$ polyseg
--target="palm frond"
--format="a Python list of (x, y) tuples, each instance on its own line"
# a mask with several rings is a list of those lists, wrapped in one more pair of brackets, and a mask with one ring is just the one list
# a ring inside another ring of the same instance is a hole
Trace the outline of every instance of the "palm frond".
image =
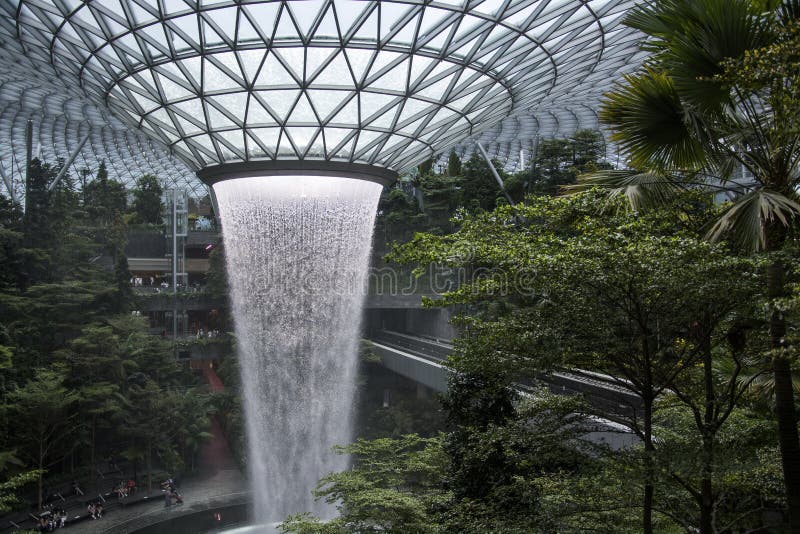
[(600, 110), (600, 119), (613, 130), (611, 137), (629, 157), (632, 168), (678, 168), (687, 169), (700, 167), (706, 159), (703, 144), (698, 141), (694, 129), (686, 120), (686, 110), (671, 78), (650, 68), (638, 74), (625, 76), (624, 81), (606, 94)]
[[(744, 389), (745, 396), (751, 400), (774, 408), (774, 375), (766, 370), (763, 362), (754, 358), (745, 362), (744, 368), (740, 370), (736, 379), (737, 389)], [(735, 371), (735, 362), (729, 358), (715, 358), (713, 364), (713, 370), (716, 377), (720, 380), (728, 381)], [(800, 374), (793, 370), (792, 375), (792, 387), (795, 393), (800, 395)]]
[(706, 238), (712, 241), (716, 241), (729, 237), (731, 241), (748, 250), (755, 251), (764, 250), (766, 243), (766, 230), (768, 226), (776, 222), (786, 227), (790, 225), (793, 219), (800, 216), (800, 204), (789, 198), (779, 193), (760, 188), (736, 199), (726, 211), (719, 217), (706, 234)]
[(631, 10), (625, 19), (625, 24), (641, 31), (650, 37), (643, 47), (653, 54), (654, 62), (674, 80), (678, 93), (700, 113), (718, 110), (730, 101), (729, 87), (717, 76), (724, 72), (723, 60), (742, 57), (746, 50), (762, 47), (771, 42), (774, 34), (768, 18), (760, 15), (765, 11), (774, 11), (778, 5), (761, 5), (755, 0), (661, 0), (656, 2), (644, 4)]
[(674, 31), (675, 23), (671, 15), (674, 11), (673, 7), (674, 2), (668, 0), (663, 2), (649, 5), (645, 4), (636, 5), (629, 10), (622, 21), (625, 25), (638, 30), (651, 38), (643, 42), (642, 46), (648, 50), (658, 50), (663, 39), (667, 37)]
[(759, 16), (761, 11), (752, 0), (684, 0), (693, 4), (693, 10), (667, 45), (662, 65), (675, 80), (679, 93), (701, 110), (717, 110), (730, 100), (729, 86), (716, 77), (724, 72), (723, 60), (744, 57), (745, 51), (764, 46), (772, 40), (772, 33), (767, 18)]
[(795, 21), (800, 18), (800, 0), (783, 0), (778, 10), (779, 17), (782, 24), (787, 25)]
[(575, 194), (594, 188), (599, 188), (607, 191), (612, 198), (622, 196), (626, 199), (631, 208), (636, 211), (644, 211), (664, 204), (686, 189), (686, 186), (679, 177), (668, 174), (644, 171), (628, 170), (607, 170), (587, 174), (580, 176), (576, 184), (565, 186), (561, 189), (568, 194)]

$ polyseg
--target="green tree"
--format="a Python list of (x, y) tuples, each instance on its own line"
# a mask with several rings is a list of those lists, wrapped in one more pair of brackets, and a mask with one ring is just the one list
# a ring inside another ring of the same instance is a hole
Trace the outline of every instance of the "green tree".
[[(124, 252), (126, 229), (123, 219), (125, 192), (121, 184), (109, 180), (103, 165), (95, 181), (85, 186), (86, 202), (82, 208), (69, 173), (50, 191), (46, 191), (59, 168), (36, 160), (32, 166), (31, 209), (27, 215), (6, 199), (0, 197), (0, 408), (0, 451), (14, 451), (22, 463), (6, 470), (0, 464), (0, 506), (6, 506), (11, 496), (32, 475), (38, 480), (41, 500), (42, 477), (57, 479), (69, 472), (73, 478), (92, 469), (98, 458), (119, 454), (120, 450), (140, 449), (143, 461), (149, 458), (151, 477), (157, 455), (160, 467), (178, 471), (193, 464), (199, 447), (207, 437), (209, 408), (206, 395), (196, 390), (196, 379), (176, 365), (172, 345), (148, 333), (145, 319), (125, 313), (130, 276)], [(131, 435), (127, 422), (132, 421), (142, 436)], [(150, 417), (158, 433), (145, 434)], [(114, 270), (96, 258), (111, 257)]]
[(226, 270), (224, 245), (221, 242), (214, 247), (209, 256), (209, 269), (206, 275), (206, 290), (212, 297), (221, 298), (228, 298), (229, 294), (229, 289)]
[(125, 211), (127, 200), (127, 195), (124, 185), (114, 180), (109, 179), (105, 161), (101, 161), (95, 179), (86, 186), (83, 194), (85, 201), (85, 208), (91, 220), (102, 226), (112, 224), (116, 217)]
[(407, 240), (413, 232), (423, 227), (425, 218), (414, 198), (409, 198), (408, 194), (398, 187), (392, 187), (387, 194), (382, 195), (379, 205), (376, 225), (380, 232), (375, 232), (378, 236), (382, 235), (384, 243), (388, 243), (394, 240)]
[[(745, 409), (735, 407), (718, 426), (707, 420), (701, 410), (699, 422), (697, 410), (674, 396), (666, 396), (661, 402), (656, 423), (659, 445), (657, 460), (666, 497), (659, 502), (660, 508), (687, 531), (696, 529), (699, 524), (704, 532), (716, 532), (772, 530), (778, 526), (764, 517), (764, 510), (778, 510), (784, 505), (778, 449), (766, 445), (775, 439), (775, 426), (773, 422), (755, 415)], [(716, 399), (721, 413), (726, 411), (725, 398), (721, 395)], [(715, 425), (712, 437), (710, 428)]]
[(601, 133), (593, 130), (579, 130), (569, 138), (543, 139), (539, 141), (536, 151), (532, 160), (532, 167), (528, 176), (530, 193), (552, 195), (558, 194), (562, 187), (574, 183), (580, 173), (593, 171), (608, 165), (600, 162), (601, 157), (605, 155), (605, 143)]
[(65, 376), (62, 370), (41, 368), (37, 370), (33, 379), (10, 394), (5, 409), (11, 412), (16, 429), (15, 434), (19, 446), (18, 453), (26, 458), (37, 469), (38, 489), (38, 509), (42, 510), (43, 498), (43, 475), (50, 466), (62, 458), (74, 426), (75, 413), (72, 408), (78, 399), (77, 394), (64, 386)]
[(195, 471), (197, 455), (205, 442), (212, 437), (210, 430), (210, 416), (215, 410), (213, 406), (211, 397), (196, 388), (191, 388), (181, 394), (174, 397), (177, 403), (174, 410), (179, 415), (179, 422), (175, 425), (173, 438), (184, 464), (188, 463), (188, 468), (191, 473)]
[[(668, 387), (686, 414), (682, 419), (685, 426), (689, 419), (694, 426), (694, 433), (686, 431), (686, 425), (679, 434), (684, 443), (691, 443), (694, 452), (690, 454), (692, 467), (681, 474), (673, 473), (672, 477), (691, 495), (699, 511), (697, 523), (701, 533), (716, 532), (724, 509), (731, 502), (729, 486), (722, 489), (718, 486), (725, 478), (719, 476), (720, 465), (730, 469), (720, 458), (732, 459), (735, 455), (724, 449), (725, 434), (730, 432), (728, 420), (736, 415), (742, 399), (752, 384), (765, 371), (758, 364), (764, 349), (764, 340), (755, 329), (757, 322), (750, 318), (759, 316), (756, 306), (760, 302), (754, 282), (735, 284), (733, 280), (725, 280), (724, 284), (731, 284), (735, 289), (693, 303), (691, 314), (695, 319), (689, 324), (681, 344), (694, 347), (700, 365), (689, 368)], [(680, 409), (673, 409), (663, 421), (681, 420)], [(772, 438), (771, 434), (762, 432), (758, 436), (763, 439)], [(743, 513), (746, 507), (741, 504), (733, 507)], [(764, 421), (757, 421), (757, 426), (766, 427)], [(752, 301), (754, 309), (747, 309)], [(686, 450), (676, 455), (686, 455)]]
[(552, 195), (557, 194), (562, 186), (574, 182), (577, 175), (574, 169), (569, 167), (572, 160), (572, 152), (569, 141), (565, 139), (541, 139), (538, 144), (536, 152), (532, 162), (530, 192), (536, 194), (545, 194)]
[(19, 489), (36, 480), (38, 476), (38, 472), (34, 470), (18, 475), (10, 477), (0, 483), (0, 512), (8, 512), (12, 510), (13, 505), (17, 504), (19, 499), (16, 493)]
[(137, 221), (148, 224), (159, 224), (161, 221), (161, 199), (163, 192), (163, 188), (157, 177), (151, 174), (145, 174), (137, 180), (136, 186), (133, 191), (133, 209), (136, 215)]
[(125, 253), (125, 248), (127, 241), (127, 227), (121, 214), (118, 213), (106, 229), (105, 234), (105, 249), (111, 256), (114, 263), (113, 279), (117, 292), (117, 302), (116, 311), (127, 311), (129, 305), (133, 299), (133, 290), (130, 283), (131, 277), (131, 273), (129, 269), (128, 259)]
[(427, 219), (427, 223), (430, 228), (444, 231), (450, 229), (449, 220), (453, 212), (459, 204), (460, 200), (459, 187), (459, 177), (451, 177), (443, 175), (429, 174), (423, 174), (418, 181), (418, 185), (423, 194), (424, 204), (424, 212)]
[[(644, 70), (629, 76), (605, 98), (600, 118), (614, 130), (612, 138), (620, 144), (635, 170), (595, 175), (582, 180), (584, 187), (602, 185), (623, 194), (640, 210), (684, 188), (709, 187), (737, 195), (706, 234), (713, 240), (726, 238), (748, 250), (781, 251), (800, 212), (796, 191), (800, 184), (796, 94), (798, 70), (790, 65), (769, 66), (752, 59), (754, 51), (769, 50), (780, 44), (789, 27), (796, 25), (798, 2), (765, 2), (756, 0), (664, 0), (634, 9), (625, 22), (650, 37), (646, 46), (652, 54)], [(798, 435), (785, 321), (777, 310), (771, 315), (772, 358), (780, 445), (792, 531), (800, 531), (800, 439)], [(769, 297), (776, 300), (785, 294), (786, 265), (779, 254), (774, 254), (766, 284)], [(738, 180), (743, 169), (748, 173), (747, 184)]]
[[(461, 192), (460, 205), (470, 210), (480, 209), (485, 210), (492, 210), (497, 204), (497, 199), (502, 197), (502, 192), (487, 163), (478, 153), (474, 153), (462, 166), (460, 178), (458, 182)], [(492, 164), (503, 179), (505, 173), (498, 162), (493, 161)]]
[[(461, 321), (472, 348), (484, 357), (471, 360), (468, 375), (485, 381), (487, 368), (500, 383), (532, 377), (533, 371), (545, 371), (560, 366), (586, 366), (623, 378), (617, 384), (641, 398), (642, 410), (620, 412), (643, 443), (643, 529), (652, 532), (656, 477), (653, 424), (657, 398), (676, 385), (682, 374), (705, 361), (707, 343), (685, 341), (699, 325), (720, 339), (719, 329), (737, 308), (747, 308), (757, 292), (758, 268), (751, 260), (730, 256), (725, 248), (704, 242), (693, 235), (707, 218), (705, 205), (694, 195), (667, 209), (630, 219), (624, 211), (598, 216), (596, 204), (604, 200), (593, 193), (571, 198), (533, 198), (514, 213), (509, 207), (460, 219), (459, 231), (447, 236), (418, 235), (412, 243), (398, 247), (393, 259), (425, 266), (431, 262), (475, 273), (453, 293), (445, 294), (440, 303), (476, 306), (485, 311)], [(682, 224), (676, 224), (676, 213), (681, 213)], [(478, 399), (480, 407), (492, 403)]]
[(78, 394), (77, 400), (80, 413), (87, 415), (81, 420), (80, 430), (83, 435), (83, 441), (88, 444), (89, 454), (89, 466), (94, 474), (97, 460), (98, 436), (111, 436), (115, 434), (114, 421), (123, 408), (118, 396), (123, 390), (129, 373), (136, 368), (135, 362), (127, 359), (120, 346), (121, 341), (115, 329), (107, 325), (102, 326), (92, 324), (83, 329), (81, 335), (70, 341), (69, 347), (60, 354), (68, 367), (67, 385)]
[(153, 476), (154, 472), (153, 459), (154, 451), (169, 452), (169, 441), (165, 438), (170, 430), (169, 423), (169, 416), (171, 409), (169, 395), (159, 387), (155, 381), (140, 373), (132, 375), (126, 396), (121, 398), (124, 408), (119, 421), (126, 423), (122, 431), (130, 441), (130, 445), (122, 452), (123, 456), (134, 463), (143, 462), (145, 467), (148, 492), (153, 489)]
[[(532, 532), (566, 531), (582, 521), (580, 517), (594, 506), (587, 503), (582, 508), (562, 506), (565, 500), (573, 502), (589, 496), (573, 494), (579, 482), (567, 482), (593, 466), (603, 449), (585, 441), (590, 428), (580, 399), (553, 395), (544, 391), (537, 391), (535, 396), (516, 401), (501, 425), (487, 422), (479, 427), (466, 420), (460, 436), (468, 438), (458, 456), (451, 455), (455, 438), (442, 435), (426, 439), (415, 435), (359, 441), (339, 451), (354, 456), (354, 467), (348, 471), (328, 475), (319, 482), (315, 495), (339, 506), (340, 516), (326, 523), (307, 514), (289, 517), (281, 527), (282, 532), (325, 534), (351, 532), (460, 532), (470, 533), (497, 532), (520, 534)], [(483, 486), (484, 498), (459, 494), (452, 477), (462, 471), (480, 479), (472, 483)], [(469, 396), (454, 400), (466, 411), (480, 410), (480, 402)], [(505, 468), (496, 471), (500, 458)], [(615, 482), (619, 488), (622, 482), (617, 478)]]
[(10, 464), (18, 465), (22, 463), (17, 460), (13, 452), (6, 451), (0, 453), (0, 473), (6, 473), (0, 481), (0, 513), (5, 513), (11, 511), (13, 507), (19, 503), (19, 499), (17, 492), (22, 488), (37, 481), (40, 473), (35, 470), (9, 475), (6, 472)]
[(446, 532), (503, 532), (516, 533), (557, 531), (560, 514), (551, 514), (545, 501), (556, 498), (556, 494), (541, 487), (546, 480), (554, 478), (571, 478), (591, 469), (597, 459), (604, 455), (605, 449), (586, 440), (591, 428), (584, 403), (579, 397), (556, 396), (544, 390), (533, 391), (530, 397), (520, 398), (508, 407), (498, 385), (468, 379), (466, 375), (452, 382), (444, 403), (455, 429), (447, 433), (443, 446), (448, 458), (447, 470), (443, 479), (443, 485), (453, 493), (452, 507), (441, 520), (446, 526)]
[(25, 213), (23, 223), (27, 246), (44, 249), (53, 242), (54, 234), (53, 224), (48, 212), (50, 207), (50, 198), (48, 187), (57, 174), (57, 170), (37, 158), (33, 158), (30, 164), (26, 184)]
[(14, 368), (18, 376), (27, 376), (35, 368), (51, 364), (54, 351), (62, 347), (65, 342), (77, 335), (86, 324), (114, 313), (117, 306), (117, 289), (109, 283), (108, 272), (89, 270), (91, 281), (74, 280), (30, 286), (24, 293), (0, 293), (0, 322), (4, 324), (11, 339), (16, 348), (14, 352)]
[(419, 164), (417, 168), (420, 175), (424, 175), (431, 174), (433, 169), (433, 163), (434, 163), (433, 159), (427, 159)]
[(154, 380), (134, 376), (126, 397), (127, 405), (122, 420), (130, 422), (131, 426), (123, 430), (123, 434), (131, 438), (130, 445), (125, 454), (133, 459), (144, 460), (148, 475), (148, 487), (151, 487), (153, 467), (152, 458), (154, 454), (160, 458), (163, 466), (168, 472), (194, 471), (197, 454), (205, 441), (211, 437), (210, 428), (210, 415), (214, 412), (210, 396), (194, 386), (174, 386), (167, 384), (159, 384)]
[(605, 156), (605, 141), (601, 132), (594, 130), (585, 130), (577, 130), (569, 139), (572, 152), (572, 165), (581, 173), (596, 169), (599, 165), (600, 160)]
[(453, 150), (448, 157), (447, 172), (448, 176), (456, 176), (460, 175), (462, 170), (461, 161), (457, 154)]
[(27, 247), (23, 226), (23, 215), (18, 205), (13, 204), (10, 200), (0, 195), (0, 291), (14, 291), (22, 289), (34, 281), (43, 279), (49, 266), (50, 255), (45, 250)]
[(325, 523), (307, 515), (290, 517), (281, 526), (281, 531), (306, 534), (343, 534), (347, 532), (375, 533), (438, 532), (433, 506), (445, 497), (438, 484), (443, 472), (446, 459), (441, 450), (441, 438), (421, 438), (415, 435), (408, 435), (397, 439), (383, 438), (371, 441), (361, 440), (346, 447), (338, 447), (336, 452), (353, 456), (355, 464), (352, 470), (328, 475), (320, 480), (315, 495), (338, 507), (340, 512), (338, 517)]

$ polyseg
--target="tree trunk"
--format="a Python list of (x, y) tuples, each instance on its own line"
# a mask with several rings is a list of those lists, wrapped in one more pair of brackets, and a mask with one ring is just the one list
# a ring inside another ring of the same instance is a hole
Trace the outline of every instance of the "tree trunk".
[(700, 534), (709, 534), (713, 533), (713, 506), (714, 502), (712, 481), (713, 477), (715, 429), (714, 428), (715, 394), (714, 388), (711, 345), (709, 337), (704, 337), (703, 346), (703, 363), (705, 398), (703, 427), (700, 429), (702, 437), (702, 469), (700, 511)]
[(92, 416), (91, 437), (90, 462), (91, 468), (91, 472), (93, 476), (95, 483), (95, 491), (99, 491), (99, 482), (96, 473), (95, 451), (96, 429), (96, 416)]
[(700, 534), (712, 534), (713, 530), (713, 509), (714, 501), (712, 481), (713, 471), (713, 444), (714, 438), (713, 434), (708, 433), (707, 429), (703, 431), (702, 443), (703, 451), (703, 477), (701, 480), (701, 488), (699, 504), (700, 508)]
[(713, 531), (713, 524), (712, 520), (713, 516), (713, 491), (711, 479), (705, 478), (701, 481), (701, 500), (700, 505), (701, 509), (700, 526), (699, 524), (701, 534), (711, 534)]
[(653, 534), (652, 513), (653, 507), (654, 487), (653, 480), (654, 476), (653, 457), (654, 447), (652, 437), (652, 425), (653, 399), (646, 395), (643, 404), (644, 447), (644, 462), (645, 480), (643, 502), (643, 534)]
[[(775, 390), (775, 401), (779, 443), (781, 453), (783, 474), (788, 508), (788, 532), (800, 533), (800, 439), (798, 435), (790, 362), (780, 354), (785, 346), (786, 322), (781, 312), (773, 310), (770, 319), (770, 329), (771, 347), (776, 354), (773, 359), (773, 367)], [(785, 294), (784, 267), (779, 261), (775, 261), (768, 267), (767, 278), (767, 296), (771, 299), (779, 298)]]
[(43, 503), (43, 476), (41, 471), (38, 476), (38, 510), (41, 514)]
[(39, 471), (38, 478), (38, 510), (41, 514), (43, 503), (43, 468), (44, 460), (43, 445), (40, 440), (39, 448), (40, 448), (39, 452), (38, 467)]
[(778, 424), (778, 431), (789, 516), (789, 531), (793, 533), (800, 533), (800, 441), (798, 434), (794, 404), (791, 371), (789, 361), (783, 357), (776, 357), (773, 363), (775, 390), (776, 413)]
[(150, 440), (147, 440), (146, 449), (147, 474), (147, 480), (148, 492), (152, 491), (152, 471), (151, 444)]

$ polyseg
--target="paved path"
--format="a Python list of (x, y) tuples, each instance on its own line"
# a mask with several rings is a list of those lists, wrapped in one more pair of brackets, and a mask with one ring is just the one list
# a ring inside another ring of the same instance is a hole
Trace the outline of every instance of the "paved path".
[(133, 506), (129, 508), (117, 508), (99, 520), (87, 520), (79, 524), (75, 530), (87, 534), (126, 534), (177, 515), (183, 515), (225, 505), (249, 501), (249, 496), (244, 478), (237, 468), (232, 470), (221, 470), (210, 477), (199, 477), (195, 479), (188, 479), (180, 488), (185, 504), (165, 507), (163, 499), (157, 498), (152, 502)]
[(214, 369), (210, 368), (203, 368), (203, 374), (207, 381), (210, 388), (214, 392), (220, 392), (224, 390), (224, 385), (222, 381)]

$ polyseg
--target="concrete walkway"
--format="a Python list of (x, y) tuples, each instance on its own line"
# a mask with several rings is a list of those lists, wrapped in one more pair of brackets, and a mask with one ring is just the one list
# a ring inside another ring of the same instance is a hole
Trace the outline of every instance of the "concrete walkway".
[(99, 520), (84, 521), (76, 527), (81, 533), (92, 534), (126, 534), (169, 518), (227, 505), (248, 502), (249, 498), (246, 481), (237, 468), (230, 470), (219, 470), (212, 476), (186, 480), (180, 489), (185, 504), (165, 507), (163, 499), (155, 498), (152, 502), (136, 505), (129, 508), (117, 508)]

